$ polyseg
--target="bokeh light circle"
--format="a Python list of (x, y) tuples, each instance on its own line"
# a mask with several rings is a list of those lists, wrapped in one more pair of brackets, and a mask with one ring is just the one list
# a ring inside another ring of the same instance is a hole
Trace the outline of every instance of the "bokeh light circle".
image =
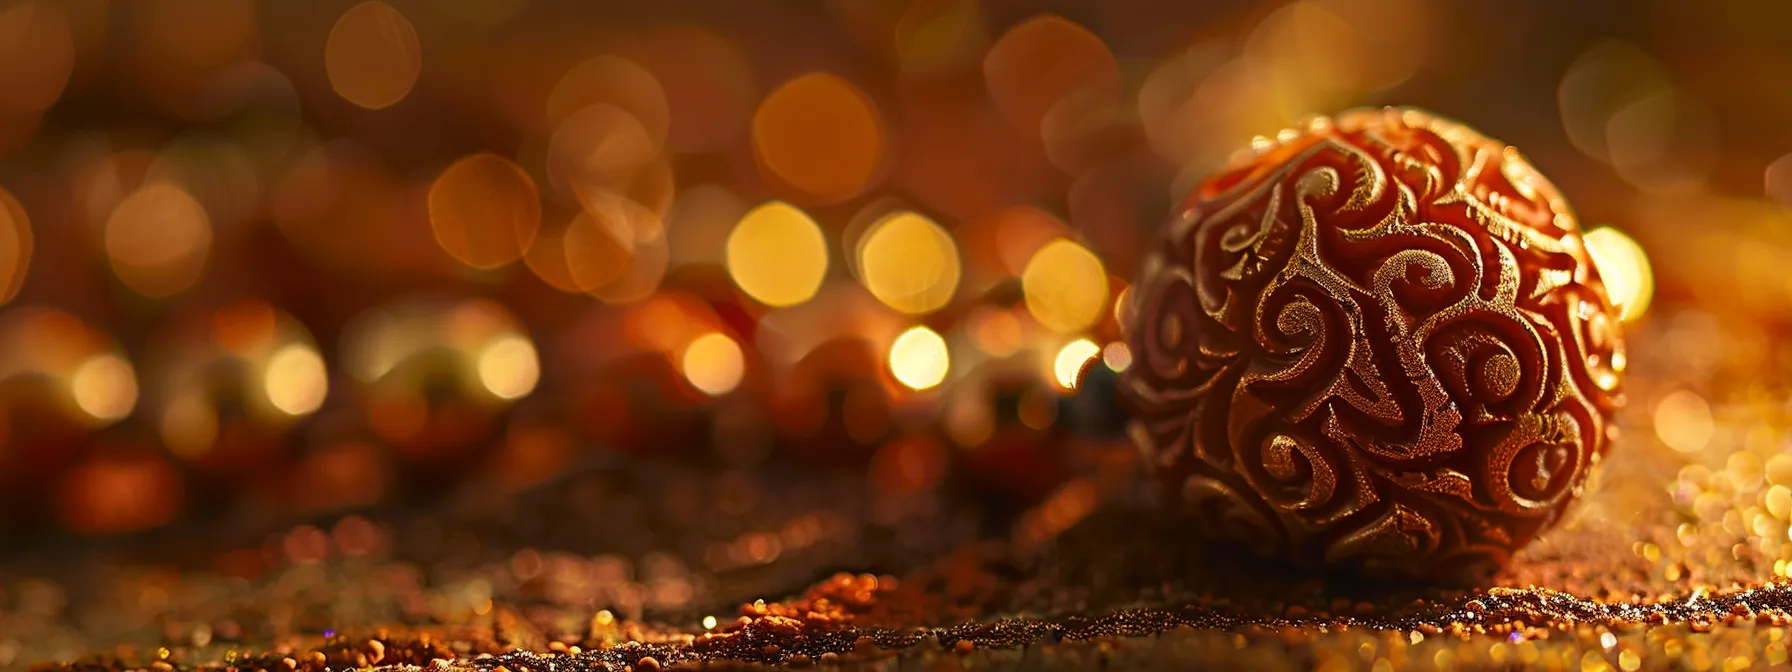
[(856, 196), (869, 187), (881, 168), (887, 147), (884, 124), (872, 100), (854, 85), (837, 76), (825, 73), (810, 73), (788, 81), (763, 100), (752, 120), (752, 143), (756, 159), (767, 180), (795, 190), (817, 202), (835, 202)]
[(1063, 98), (1080, 90), (1089, 90), (1113, 96), (1121, 93), (1122, 81), (1118, 64), (1113, 54), (1098, 36), (1082, 26), (1058, 15), (1044, 14), (1015, 25), (996, 42), (984, 57), (983, 69), (991, 99), (1015, 127), (1029, 134), (1037, 134), (1044, 116)]
[(948, 305), (956, 290), (961, 276), (960, 260), (956, 244), (948, 233), (926, 217), (912, 212), (902, 211), (887, 216), (875, 223), (860, 241), (858, 254), (860, 274), (867, 289), (882, 302), (904, 313), (927, 314)]
[(576, 196), (583, 202), (591, 191), (622, 191), (659, 155), (660, 147), (642, 121), (629, 111), (608, 103), (595, 103), (571, 113), (555, 128), (547, 149), (547, 175), (557, 191)]
[(477, 369), (480, 382), (487, 391), (501, 399), (512, 400), (525, 396), (534, 389), (539, 379), (540, 372), (537, 352), (532, 342), (525, 336), (513, 333), (499, 336), (484, 346), (477, 355)]
[(1613, 227), (1599, 227), (1584, 234), (1584, 242), (1610, 298), (1624, 321), (1633, 321), (1645, 314), (1652, 300), (1654, 289), (1653, 271), (1646, 253), (1634, 239)]
[(459, 262), (474, 268), (493, 268), (516, 261), (533, 241), (540, 226), (541, 207), (536, 186), (527, 173), (509, 160), (491, 153), (479, 153), (461, 159), (448, 166), (431, 185), (428, 195), (428, 211), (431, 228), (439, 245)]
[(555, 128), (581, 110), (596, 104), (607, 104), (627, 113), (640, 124), (654, 147), (662, 146), (666, 139), (671, 121), (664, 89), (650, 71), (631, 60), (613, 55), (600, 55), (582, 62), (567, 72), (550, 92), (546, 104), (547, 122)]
[(213, 234), (208, 216), (204, 208), (184, 190), (169, 183), (155, 183), (144, 187), (123, 200), (114, 208), (105, 226), (104, 244), (115, 273), (122, 282), (139, 293), (152, 298), (165, 298), (189, 289), (199, 279), (209, 255)]
[(373, 110), (383, 109), (399, 102), (411, 92), (421, 71), (421, 49), (415, 29), (399, 10), (379, 0), (367, 0), (344, 12), (331, 29), (324, 50), (325, 69), (333, 90), (344, 99), (358, 106)]
[(1683, 389), (1668, 393), (1659, 400), (1653, 414), (1654, 428), (1659, 439), (1670, 448), (1683, 453), (1696, 453), (1707, 446), (1716, 430), (1716, 423), (1709, 404), (1705, 399), (1692, 391)]
[(1040, 324), (1055, 332), (1070, 333), (1082, 331), (1096, 324), (1106, 313), (1105, 309), (1109, 294), (1107, 276), (1101, 261), (1085, 247), (1067, 239), (1059, 238), (1041, 247), (1028, 263), (1021, 275), (1026, 308)]
[(138, 388), (134, 368), (120, 356), (110, 353), (100, 353), (88, 358), (75, 367), (70, 378), (70, 391), (75, 402), (80, 409), (99, 421), (114, 421), (127, 417), (136, 405), (138, 394)]
[(820, 288), (828, 267), (827, 245), (820, 227), (803, 211), (783, 201), (772, 201), (752, 209), (739, 221), (729, 235), (725, 247), (725, 260), (730, 275), (742, 291), (761, 303), (775, 307), (791, 306), (810, 300)]
[(4, 304), (16, 297), (29, 273), (34, 250), (34, 237), (28, 214), (12, 194), (0, 187), (0, 304)]
[(924, 326), (916, 326), (900, 334), (891, 344), (888, 359), (891, 374), (903, 385), (915, 390), (923, 390), (934, 387), (943, 382), (950, 368), (948, 348), (943, 338), (936, 332)]
[(289, 343), (273, 353), (265, 363), (264, 386), (270, 403), (281, 412), (294, 416), (309, 414), (321, 406), (327, 393), (328, 376), (325, 364), (318, 352), (309, 343)]
[(561, 244), (564, 261), (574, 287), (579, 291), (588, 292), (604, 287), (623, 275), (628, 268), (635, 250), (634, 235), (627, 222), (618, 217), (581, 211), (569, 223), (563, 235)]
[(692, 386), (712, 396), (724, 394), (736, 388), (744, 376), (745, 360), (739, 344), (724, 334), (713, 332), (697, 337), (687, 346), (681, 359), (681, 369)]
[(1061, 348), (1055, 357), (1053, 365), (1054, 378), (1060, 387), (1067, 390), (1074, 390), (1079, 386), (1082, 372), (1087, 362), (1101, 354), (1101, 348), (1089, 339), (1079, 339), (1068, 344)]
[(44, 0), (29, 0), (13, 4), (0, 12), (0, 110), (16, 113), (36, 113), (48, 108), (60, 98), (73, 71), (74, 46), (67, 17), (57, 3)]
[[(608, 282), (588, 292), (608, 304), (627, 304), (643, 300), (658, 290), (669, 264), (670, 254), (664, 224), (653, 210), (629, 198), (603, 192), (587, 194), (586, 209), (589, 219), (623, 242), (632, 241), (632, 249), (619, 275)], [(569, 263), (576, 263), (579, 250), (569, 239), (568, 256)]]

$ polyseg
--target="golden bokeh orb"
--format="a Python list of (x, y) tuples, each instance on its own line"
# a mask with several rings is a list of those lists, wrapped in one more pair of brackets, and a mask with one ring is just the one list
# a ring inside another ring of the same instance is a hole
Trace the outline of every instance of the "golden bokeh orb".
[(144, 187), (118, 203), (104, 226), (104, 246), (115, 274), (124, 284), (141, 294), (153, 298), (165, 298), (187, 290), (199, 279), (209, 255), (213, 234), (207, 212), (193, 197), (179, 187), (168, 183), (155, 183)]
[(958, 249), (951, 236), (934, 222), (917, 213), (902, 211), (887, 216), (876, 222), (860, 241), (858, 254), (861, 279), (868, 290), (886, 305), (908, 314), (926, 314), (940, 309), (949, 303), (957, 289), (962, 271)]
[(293, 416), (308, 415), (322, 405), (328, 390), (328, 374), (323, 360), (317, 350), (307, 343), (290, 343), (276, 351), (266, 360), (263, 383), (269, 402), (282, 413)]
[(1086, 248), (1070, 240), (1060, 238), (1042, 246), (1027, 264), (1022, 274), (1023, 292), (1027, 309), (1041, 325), (1057, 333), (1071, 333), (1083, 331), (1096, 324), (1104, 316), (1109, 293), (1107, 274), (1100, 260)]
[(725, 247), (725, 260), (730, 275), (741, 290), (760, 303), (775, 307), (785, 307), (802, 303), (813, 297), (820, 287), (828, 268), (827, 243), (819, 226), (803, 211), (783, 201), (772, 201), (752, 209), (737, 223), (729, 235)]
[(0, 110), (15, 113), (35, 113), (48, 108), (60, 98), (73, 70), (74, 46), (67, 17), (57, 3), (44, 0), (27, 0), (12, 4), (0, 12), (0, 77)]
[(1654, 426), (1658, 438), (1669, 447), (1677, 451), (1688, 453), (1698, 452), (1706, 447), (1716, 432), (1716, 423), (1709, 403), (1697, 393), (1684, 389), (1671, 392), (1663, 397), (1656, 405), (1653, 416)]
[(501, 399), (510, 400), (521, 398), (534, 390), (540, 375), (539, 360), (533, 343), (521, 334), (511, 333), (495, 337), (478, 352), (476, 365), (479, 381), (488, 392)]
[(448, 166), (431, 185), (428, 194), (428, 213), (431, 228), (439, 245), (459, 262), (473, 268), (495, 268), (516, 261), (534, 240), (541, 223), (541, 207), (535, 182), (528, 174), (510, 160), (491, 153), (477, 153), (463, 158)]
[(1054, 358), (1053, 371), (1055, 380), (1060, 387), (1066, 390), (1074, 390), (1078, 388), (1081, 380), (1081, 374), (1087, 362), (1099, 355), (1102, 349), (1087, 338), (1074, 341), (1061, 348)]
[(873, 101), (849, 81), (828, 73), (810, 73), (788, 81), (763, 100), (752, 120), (751, 131), (753, 151), (763, 174), (773, 183), (795, 190), (812, 201), (826, 203), (837, 202), (858, 195), (871, 185), (882, 167), (887, 146), (884, 125)]
[(926, 326), (916, 326), (900, 334), (891, 344), (888, 357), (889, 370), (898, 382), (914, 390), (925, 390), (936, 386), (943, 382), (950, 368), (950, 363), (947, 345), (941, 335)]
[(421, 48), (414, 26), (399, 10), (380, 0), (368, 0), (350, 8), (340, 16), (329, 33), (324, 50), (325, 69), (331, 86), (336, 93), (349, 102), (370, 110), (384, 109), (401, 101), (411, 92), (421, 71)]
[(692, 386), (709, 395), (718, 396), (734, 390), (740, 383), (744, 375), (745, 361), (741, 348), (734, 340), (721, 333), (711, 332), (698, 337), (687, 346), (681, 359), (681, 370)]
[(114, 421), (128, 416), (136, 405), (138, 394), (138, 388), (133, 367), (121, 357), (112, 353), (100, 353), (87, 358), (74, 368), (70, 380), (70, 390), (77, 407), (98, 421)]
[(1646, 252), (1633, 238), (1612, 227), (1599, 227), (1584, 234), (1584, 242), (1611, 299), (1624, 321), (1633, 321), (1645, 314), (1652, 300), (1654, 289), (1653, 271)]

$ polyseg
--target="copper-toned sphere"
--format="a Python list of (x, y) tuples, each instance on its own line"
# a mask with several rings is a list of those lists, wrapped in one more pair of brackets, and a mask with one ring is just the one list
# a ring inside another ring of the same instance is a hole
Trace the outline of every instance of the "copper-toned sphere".
[(1137, 416), (1131, 430), (1169, 498), (1190, 509), (1203, 534), (1306, 565), (1394, 576), (1442, 578), (1486, 573), (1559, 519), (1608, 448), (1624, 359), (1620, 324), (1565, 199), (1513, 148), (1423, 111), (1388, 108), (1318, 118), (1266, 140), (1197, 186), (1142, 267), (1131, 344), (1137, 358), (1121, 385)]

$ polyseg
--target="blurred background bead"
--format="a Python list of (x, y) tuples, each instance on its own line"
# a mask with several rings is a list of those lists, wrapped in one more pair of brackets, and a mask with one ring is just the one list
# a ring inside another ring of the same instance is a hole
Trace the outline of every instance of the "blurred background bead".
[(472, 466), (465, 460), (485, 450), (501, 424), (502, 409), (533, 391), (541, 377), (540, 359), (533, 341), (510, 313), (492, 301), (412, 299), (368, 310), (349, 323), (342, 336), (342, 360), (355, 385), (351, 388), (367, 427), (392, 448), (408, 472), (427, 477), (460, 472)]
[(194, 499), (211, 511), (231, 501), (236, 494), (228, 484), (277, 480), (272, 475), (289, 464), (299, 448), (292, 429), (326, 402), (330, 380), (326, 362), (308, 331), (292, 316), (259, 299), (245, 298), (215, 306), (193, 306), (166, 321), (151, 341), (146, 368), (144, 412), (167, 454), (196, 471)]

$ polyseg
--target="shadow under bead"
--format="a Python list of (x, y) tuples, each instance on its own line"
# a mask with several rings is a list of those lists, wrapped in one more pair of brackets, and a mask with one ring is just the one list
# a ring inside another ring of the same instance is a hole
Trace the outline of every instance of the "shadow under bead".
[(1562, 516), (1608, 448), (1611, 413), (1621, 404), (1622, 328), (1564, 197), (1514, 149), (1454, 122), (1411, 108), (1352, 110), (1257, 140), (1225, 169), (1199, 183), (1142, 265), (1130, 343), (1136, 358), (1119, 385), (1135, 417), (1129, 429), (1171, 501), (1193, 513), (1197, 533), (1302, 565), (1381, 576), (1434, 579), (1484, 577)]

